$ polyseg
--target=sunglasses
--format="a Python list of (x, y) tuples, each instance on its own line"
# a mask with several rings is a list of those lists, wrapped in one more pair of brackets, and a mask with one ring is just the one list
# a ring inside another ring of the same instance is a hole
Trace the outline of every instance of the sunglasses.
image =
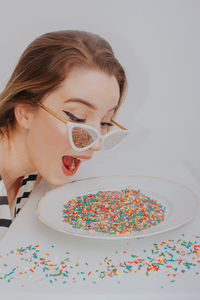
[(128, 130), (124, 127), (116, 122), (112, 120), (111, 121), (112, 124), (115, 125), (121, 129), (121, 130), (112, 130), (104, 135), (101, 135), (96, 128), (93, 127), (85, 124), (79, 124), (65, 120), (50, 109), (42, 104), (38, 102), (36, 102), (40, 107), (67, 125), (70, 143), (73, 149), (80, 152), (80, 151), (84, 151), (90, 148), (95, 144), (101, 139), (102, 143), (102, 150), (108, 150), (112, 149), (121, 143), (122, 140), (127, 136), (128, 132)]

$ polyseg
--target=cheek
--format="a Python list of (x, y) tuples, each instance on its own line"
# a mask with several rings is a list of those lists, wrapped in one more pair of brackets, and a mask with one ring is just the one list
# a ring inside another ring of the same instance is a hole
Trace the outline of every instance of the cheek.
[(109, 132), (109, 127), (107, 126), (103, 126), (101, 129), (101, 135), (104, 135)]
[(32, 163), (39, 172), (43, 173), (50, 170), (50, 169), (54, 169), (54, 172), (57, 166), (58, 162), (60, 163), (62, 157), (70, 147), (67, 131), (66, 125), (56, 120), (47, 118), (43, 117), (37, 118), (34, 122), (33, 126), (30, 128), (27, 139), (27, 145), (30, 157)]

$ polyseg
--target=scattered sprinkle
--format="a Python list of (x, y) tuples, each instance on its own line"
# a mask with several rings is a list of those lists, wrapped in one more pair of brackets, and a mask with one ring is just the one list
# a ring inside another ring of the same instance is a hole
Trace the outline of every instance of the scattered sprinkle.
[[(183, 239), (163, 241), (159, 243), (154, 243), (151, 249), (145, 249), (142, 256), (136, 253), (132, 253), (131, 246), (125, 250), (118, 251), (116, 256), (116, 251), (113, 252), (113, 258), (109, 256), (102, 257), (91, 263), (82, 261), (78, 263), (76, 258), (74, 262), (70, 252), (66, 252), (67, 256), (60, 258), (56, 257), (50, 252), (43, 251), (39, 245), (30, 245), (25, 247), (21, 247), (11, 251), (0, 257), (0, 280), (5, 280), (10, 284), (15, 280), (20, 278), (22, 280), (33, 278), (36, 273), (35, 281), (40, 285), (47, 281), (51, 284), (55, 284), (59, 281), (66, 285), (69, 281), (75, 283), (82, 281), (87, 281), (94, 284), (106, 278), (110, 278), (125, 275), (127, 276), (132, 273), (140, 273), (148, 277), (152, 274), (158, 274), (160, 270), (164, 273), (166, 277), (165, 282), (174, 283), (178, 277), (183, 276), (187, 272), (192, 272), (193, 276), (199, 276), (200, 272), (200, 251), (199, 236), (195, 236), (192, 241)], [(10, 258), (14, 258), (15, 265), (10, 264)], [(20, 286), (24, 288), (24, 282), (19, 282)], [(118, 279), (117, 284), (121, 283)], [(165, 287), (161, 284), (161, 288)]]

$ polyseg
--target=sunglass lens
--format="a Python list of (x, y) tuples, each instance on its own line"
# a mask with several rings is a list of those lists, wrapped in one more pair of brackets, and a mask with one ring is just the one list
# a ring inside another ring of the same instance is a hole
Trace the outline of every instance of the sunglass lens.
[(111, 149), (119, 144), (127, 135), (128, 134), (127, 131), (115, 131), (113, 132), (106, 137), (105, 136), (104, 143), (104, 149), (107, 150)]
[(95, 131), (92, 130), (79, 127), (74, 127), (72, 130), (72, 138), (74, 143), (77, 148), (84, 148), (90, 145), (97, 139), (97, 135)]

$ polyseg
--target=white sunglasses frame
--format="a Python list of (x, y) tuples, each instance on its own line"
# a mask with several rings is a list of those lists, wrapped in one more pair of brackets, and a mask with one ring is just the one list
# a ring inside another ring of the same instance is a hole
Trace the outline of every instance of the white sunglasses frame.
[[(58, 115), (50, 109), (41, 103), (36, 101), (35, 103), (37, 104), (46, 111), (61, 121), (66, 125), (67, 125), (70, 143), (72, 147), (74, 150), (79, 152), (87, 150), (93, 146), (95, 144), (101, 139), (102, 141), (102, 149), (100, 150), (105, 150), (104, 147), (104, 140), (109, 137), (109, 136), (114, 134), (117, 132), (121, 132), (121, 130), (117, 131), (109, 132), (104, 135), (101, 135), (96, 128), (86, 124), (80, 124), (71, 122), (64, 119)], [(85, 147), (81, 148), (76, 147), (76, 146), (74, 143), (72, 136), (72, 130), (74, 127), (78, 127), (92, 130), (93, 131), (97, 134), (97, 139), (89, 145)], [(111, 119), (111, 123), (112, 123), (121, 129), (126, 131), (126, 135), (128, 134), (129, 130), (116, 122), (112, 120)], [(111, 148), (109, 149), (113, 149), (119, 145), (122, 141)]]
[[(68, 121), (68, 123), (66, 124), (68, 128), (69, 137), (71, 145), (72, 146), (74, 150), (79, 151), (79, 152), (87, 150), (97, 143), (101, 138), (102, 142), (102, 146), (101, 150), (108, 150), (113, 149), (121, 143), (123, 139), (117, 144), (109, 149), (105, 149), (104, 144), (105, 139), (106, 139), (113, 135), (117, 132), (123, 132), (120, 130), (116, 130), (112, 132), (109, 132), (104, 135), (101, 135), (96, 128), (86, 124), (79, 124)], [(85, 129), (89, 129), (97, 134), (97, 139), (89, 145), (85, 147), (81, 148), (77, 147), (76, 146), (73, 140), (72, 135), (72, 129), (76, 127), (77, 127)], [(128, 130), (126, 130), (126, 134), (124, 137), (128, 134)]]

